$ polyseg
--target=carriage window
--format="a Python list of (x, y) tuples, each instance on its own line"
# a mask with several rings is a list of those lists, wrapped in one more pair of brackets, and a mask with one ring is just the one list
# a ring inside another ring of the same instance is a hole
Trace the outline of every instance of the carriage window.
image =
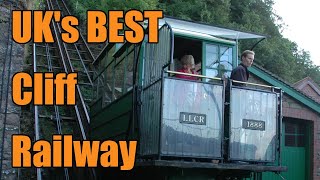
[(102, 98), (103, 105), (105, 103), (109, 103), (113, 100), (112, 99), (113, 77), (114, 59), (113, 55), (115, 51), (115, 45), (113, 44), (109, 44), (110, 47), (108, 49), (105, 53), (103, 58), (96, 64), (94, 66), (96, 72), (93, 73), (93, 85), (94, 83), (93, 89), (93, 93), (94, 91), (93, 97), (97, 99)]
[(107, 50), (106, 55), (99, 63), (100, 64), (95, 65), (95, 68), (99, 69), (99, 73), (96, 74), (94, 78), (94, 88), (95, 92), (94, 97), (103, 99), (104, 106), (119, 98), (126, 93), (132, 89), (133, 83), (133, 77), (134, 55), (134, 45), (127, 45), (122, 47), (121, 44), (114, 44), (111, 48)]
[(115, 90), (114, 94), (117, 98), (122, 95), (131, 90), (133, 81), (133, 72), (134, 52), (134, 46), (132, 45), (127, 47), (125, 51), (121, 54), (119, 58), (116, 58), (116, 63), (115, 69), (114, 84), (115, 84), (114, 88)]
[(305, 145), (305, 135), (306, 129), (305, 125), (304, 125), (300, 123), (292, 122), (285, 122), (285, 146), (298, 147), (304, 147)]
[(134, 50), (132, 45), (132, 48), (129, 50), (127, 58), (125, 64), (126, 62), (125, 71), (125, 75), (124, 84), (125, 82), (124, 88), (124, 92), (127, 92), (131, 90), (133, 85), (133, 76), (134, 60)]
[(122, 60), (120, 63), (115, 66), (114, 71), (114, 96), (117, 98), (121, 96), (123, 92), (123, 87), (122, 89), (123, 84), (124, 70), (124, 63)]
[(207, 44), (206, 47), (206, 56), (205, 54), (206, 61), (206, 65), (205, 63), (206, 69), (206, 76), (217, 77), (221, 78), (224, 77), (230, 77), (232, 69), (232, 63), (233, 59), (232, 54), (233, 56), (233, 51), (232, 47), (231, 47), (220, 45)]

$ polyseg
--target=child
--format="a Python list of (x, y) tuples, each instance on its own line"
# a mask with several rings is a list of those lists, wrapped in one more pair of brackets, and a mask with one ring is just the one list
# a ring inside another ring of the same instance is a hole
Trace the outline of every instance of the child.
[[(192, 55), (184, 55), (181, 60), (181, 61), (183, 68), (178, 70), (178, 72), (193, 74), (194, 74), (198, 75), (197, 74), (199, 73), (195, 72), (195, 66), (194, 59)], [(198, 80), (198, 77), (177, 74), (176, 77), (179, 78), (191, 80)]]

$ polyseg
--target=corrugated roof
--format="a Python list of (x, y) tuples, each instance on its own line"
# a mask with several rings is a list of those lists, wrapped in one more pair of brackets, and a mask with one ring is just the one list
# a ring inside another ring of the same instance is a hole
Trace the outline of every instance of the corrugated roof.
[(266, 35), (259, 34), (250, 32), (241, 31), (233, 29), (215, 25), (212, 25), (204, 23), (187, 20), (180, 19), (175, 17), (165, 16), (164, 18), (159, 20), (159, 26), (163, 25), (166, 22), (171, 26), (173, 30), (182, 30), (199, 33), (213, 36), (223, 38), (235, 40), (238, 39), (238, 40), (243, 39), (262, 39), (266, 38)]

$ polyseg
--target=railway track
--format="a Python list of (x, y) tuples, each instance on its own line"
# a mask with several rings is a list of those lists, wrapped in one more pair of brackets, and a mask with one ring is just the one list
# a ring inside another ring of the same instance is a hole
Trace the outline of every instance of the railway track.
[[(82, 35), (78, 42), (73, 44), (68, 44), (63, 42), (60, 35), (62, 31), (60, 24), (52, 21), (51, 26), (55, 40), (55, 43), (51, 44), (32, 44), (33, 68), (33, 72), (51, 72), (55, 74), (60, 73), (78, 73), (78, 83), (76, 86), (76, 106), (34, 106), (35, 132), (36, 140), (43, 139), (51, 140), (53, 134), (72, 134), (74, 140), (87, 140), (89, 133), (90, 116), (89, 115), (89, 104), (92, 99), (92, 93), (93, 85), (92, 81), (95, 71), (91, 63), (94, 59), (93, 55), (89, 47), (84, 40)], [(45, 169), (37, 169), (37, 179), (53, 177), (60, 179), (76, 179), (82, 177), (90, 177), (90, 179), (95, 179), (95, 173), (93, 169), (86, 168), (86, 169), (59, 168), (49, 169)], [(47, 9), (52, 10), (60, 10), (63, 17), (69, 13), (65, 3), (61, 1), (53, 0), (46, 0)]]
[[(76, 97), (77, 101), (75, 106), (30, 106), (30, 110), (33, 114), (32, 121), (34, 129), (33, 141), (44, 139), (51, 141), (53, 134), (72, 134), (74, 139), (81, 140), (86, 140), (89, 135), (89, 126), (90, 122), (89, 109), (89, 104), (92, 100), (93, 78), (97, 74), (92, 64), (95, 58), (100, 52), (99, 48), (86, 44), (85, 35), (82, 35), (77, 43), (73, 44), (67, 44), (61, 41), (61, 27), (59, 23), (52, 22), (51, 27), (56, 42), (52, 44), (31, 44), (32, 53), (30, 53), (32, 61), (29, 65), (30, 73), (35, 72), (69, 73), (73, 72), (78, 73), (78, 84), (76, 88)], [(6, 138), (11, 140), (11, 134), (20, 134), (20, 127), (6, 123), (9, 115), (16, 113), (18, 118), (20, 116), (19, 111), (16, 112), (10, 104), (11, 100), (11, 78), (14, 73), (12, 69), (13, 64), (12, 59), (13, 54), (12, 49), (14, 43), (11, 37), (11, 18), (0, 23), (7, 23), (7, 29), (1, 29), (1, 33), (8, 32), (8, 34), (4, 34), (6, 38), (5, 52), (0, 55), (0, 109), (0, 153), (1, 157), (0, 170), (0, 179), (2, 179), (5, 173), (11, 173), (5, 169), (5, 161), (11, 161), (11, 149), (10, 142), (5, 141)], [(77, 179), (77, 177), (88, 177), (95, 178), (95, 172), (91, 169), (86, 169), (82, 170), (70, 168), (36, 168), (36, 180), (52, 178), (59, 179)], [(48, 10), (61, 10), (62, 16), (69, 15), (70, 13), (64, 1), (51, 0), (47, 0), (46, 5)], [(28, 178), (33, 179), (33, 177)]]

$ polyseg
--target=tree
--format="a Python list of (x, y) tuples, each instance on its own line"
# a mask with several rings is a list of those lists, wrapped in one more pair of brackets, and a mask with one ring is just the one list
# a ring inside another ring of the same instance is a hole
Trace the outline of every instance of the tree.
[[(165, 15), (171, 16), (184, 19), (207, 23), (214, 25), (220, 25), (231, 28), (265, 34), (269, 37), (260, 43), (255, 47), (256, 57), (255, 62), (265, 68), (289, 82), (293, 83), (307, 76), (312, 77), (316, 83), (320, 84), (320, 67), (315, 65), (311, 62), (309, 52), (299, 49), (297, 44), (285, 38), (281, 34), (282, 28), (285, 26), (280, 16), (274, 13), (273, 8), (274, 0), (187, 0), (134, 0), (127, 0), (123, 1), (115, 0), (103, 0), (99, 1), (93, 0), (69, 0), (71, 6), (78, 16), (85, 17), (86, 9), (98, 9), (106, 12), (109, 10), (122, 10), (126, 11), (130, 9), (144, 10), (155, 9), (159, 9), (163, 10)], [(240, 41), (239, 52), (252, 47), (256, 40)]]

